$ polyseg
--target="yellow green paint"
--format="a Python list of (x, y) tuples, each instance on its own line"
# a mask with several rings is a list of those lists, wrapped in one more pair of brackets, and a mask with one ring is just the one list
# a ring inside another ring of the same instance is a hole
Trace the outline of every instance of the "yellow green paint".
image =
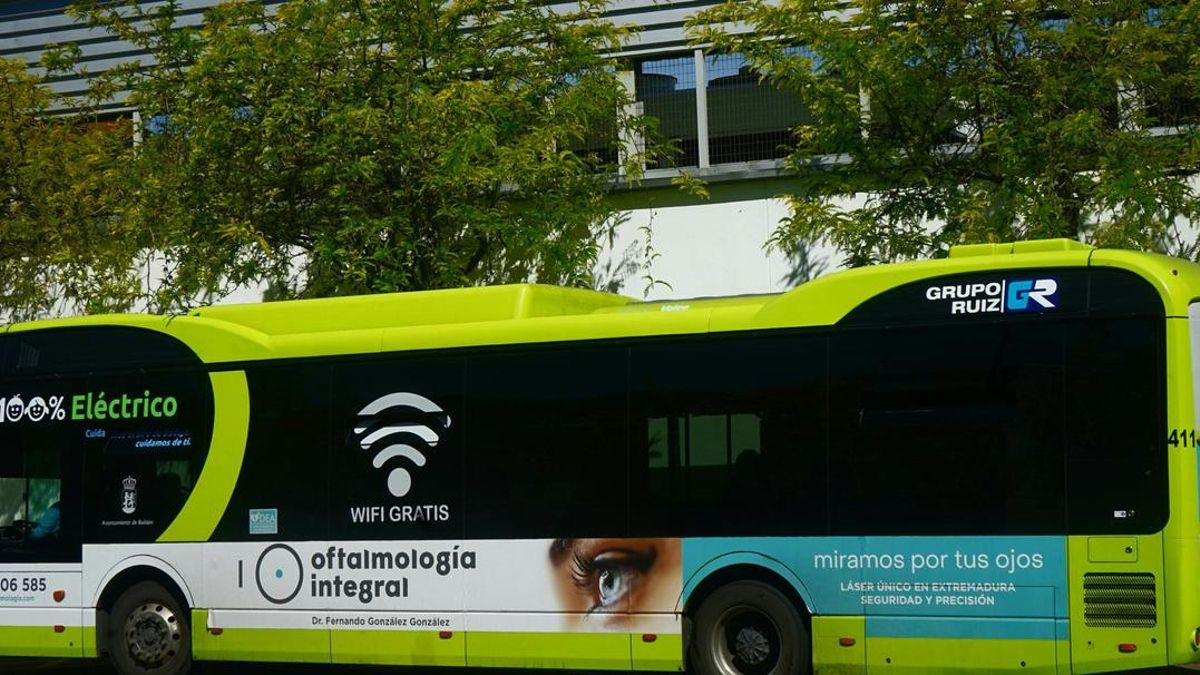
[(85, 658), (94, 658), (100, 656), (99, 645), (97, 641), (97, 632), (95, 626), (84, 626), (82, 630), (83, 649), (81, 654)]
[[(1068, 592), (1073, 601), (1069, 603), (1071, 656), (1074, 673), (1085, 673), (1167, 666), (1166, 629), (1171, 620), (1160, 610), (1164, 606), (1163, 551), (1163, 535), (1157, 534), (1124, 538), (1075, 536), (1068, 537)], [(1084, 617), (1083, 589), (1085, 573), (1125, 573), (1149, 573), (1155, 576), (1156, 607), (1160, 608), (1158, 625), (1152, 628), (1116, 627), (1088, 627)], [(1125, 543), (1137, 553), (1120, 558), (1123, 550), (1113, 544), (1116, 539), (1135, 540)], [(1134, 644), (1137, 649), (1132, 653), (1122, 653), (1117, 649), (1119, 644)], [(1113, 561), (1095, 561), (1097, 551)]]
[(630, 665), (630, 635), (622, 633), (537, 633), (509, 632), (469, 632), (467, 636), (467, 665), (474, 666), (530, 668), (628, 669)]
[[(865, 618), (860, 616), (817, 616), (812, 618), (812, 643), (814, 675), (865, 675), (869, 673), (914, 673), (1011, 672), (1051, 674), (1055, 673), (1070, 674), (1070, 646), (1067, 640), (866, 637)], [(844, 637), (853, 640), (852, 644), (843, 644)]]
[(1138, 537), (1110, 536), (1087, 537), (1087, 561), (1093, 563), (1115, 562), (1120, 563), (1138, 563)]
[(630, 635), (631, 647), (632, 669), (638, 671), (680, 671), (683, 667), (683, 640), (681, 634), (657, 634), (653, 642), (646, 642), (640, 634)]
[(221, 660), (271, 662), (330, 662), (330, 639), (328, 630), (256, 628), (241, 628), (225, 629), (221, 635), (214, 635), (206, 628), (207, 610), (192, 610), (192, 646), (194, 658), (198, 660)]
[[(1170, 664), (1200, 663), (1200, 655), (1193, 643), (1193, 634), (1200, 626), (1200, 575), (1196, 574), (1200, 561), (1200, 506), (1197, 501), (1200, 488), (1197, 484), (1197, 448), (1168, 446), (1168, 467), (1171, 514), (1161, 540), (1163, 578), (1169, 592), (1159, 596), (1166, 602), (1160, 605), (1160, 615), (1166, 622), (1160, 629), (1166, 651), (1165, 660)], [(1167, 429), (1196, 428), (1200, 423), (1195, 417), (1189, 322), (1185, 318), (1167, 319)]]
[(333, 663), (402, 665), (415, 666), (465, 666), (465, 633), (453, 632), (445, 639), (436, 631), (369, 631), (335, 630), (330, 632), (332, 659)]
[[(811, 629), (812, 652), (815, 675), (864, 675), (866, 671), (866, 655), (865, 618), (861, 616), (816, 616), (812, 618)], [(843, 638), (852, 638), (855, 644), (847, 646), (840, 643)]]
[(678, 671), (682, 669), (683, 637), (678, 634), (659, 634), (653, 642), (644, 642), (640, 634), (600, 633), (455, 632), (444, 638), (438, 631), (371, 631), (304, 629), (226, 628), (215, 636), (206, 628), (207, 610), (194, 610), (192, 614), (193, 653), (197, 660), (304, 662), (422, 666), (475, 666), (529, 668), (556, 668), (661, 671)]
[(248, 388), (244, 371), (210, 373), (216, 406), (211, 447), (194, 491), (176, 518), (159, 538), (159, 542), (206, 542), (216, 527), (233, 492), (242, 463), (248, 431), (250, 407)]
[(73, 658), (84, 656), (84, 630), (78, 626), (65, 626), (63, 633), (55, 632), (54, 626), (0, 626), (0, 657), (27, 656)]
[(1056, 675), (1059, 671), (1057, 640), (946, 638), (903, 638), (871, 637), (866, 649), (867, 666), (870, 673), (945, 674), (968, 672), (1016, 672), (1040, 675)]

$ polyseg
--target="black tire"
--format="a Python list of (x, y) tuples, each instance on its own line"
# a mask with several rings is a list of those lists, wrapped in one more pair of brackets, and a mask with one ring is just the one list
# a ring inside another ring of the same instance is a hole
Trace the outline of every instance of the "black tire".
[(718, 589), (705, 599), (694, 616), (695, 629), (690, 646), (690, 670), (697, 675), (799, 675), (810, 671), (810, 639), (799, 611), (787, 596), (769, 584), (752, 580), (743, 580), (730, 583)]
[(145, 580), (134, 585), (119, 596), (112, 609), (108, 645), (111, 663), (119, 675), (185, 675), (192, 668), (190, 626), (186, 607), (169, 591), (157, 583)]

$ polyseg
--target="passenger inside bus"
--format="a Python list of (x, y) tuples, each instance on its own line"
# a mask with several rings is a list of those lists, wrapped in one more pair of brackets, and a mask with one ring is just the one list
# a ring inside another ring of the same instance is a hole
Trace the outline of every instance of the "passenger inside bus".
[(61, 524), (61, 501), (54, 501), (42, 514), (29, 530), (27, 538), (30, 542), (37, 543), (57, 539)]
[[(8, 501), (16, 503), (15, 508), (6, 509), (5, 517), (0, 522), (0, 543), (7, 551), (19, 551), (27, 547), (34, 548), (42, 546), (57, 539), (61, 526), (61, 511), (62, 507), (57, 490), (52, 494), (38, 494), (39, 499), (31, 499), (25, 481), (20, 481), (22, 489), (18, 499)], [(45, 504), (47, 500), (51, 500), (50, 504), (44, 508), (34, 521), (22, 517), (34, 509), (37, 502)], [(19, 481), (9, 481), (11, 487)], [(35, 486), (44, 489), (45, 485)]]

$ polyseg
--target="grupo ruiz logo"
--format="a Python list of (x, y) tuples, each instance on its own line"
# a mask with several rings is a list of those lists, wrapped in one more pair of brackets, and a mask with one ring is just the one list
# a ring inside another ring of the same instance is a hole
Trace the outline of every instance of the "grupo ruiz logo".
[[(441, 407), (424, 396), (408, 392), (398, 392), (381, 396), (360, 410), (351, 437), (365, 451), (373, 453), (372, 465), (377, 469), (383, 469), (389, 462), (406, 460), (416, 467), (422, 467), (427, 463), (424, 451), (436, 448), (441, 434), (451, 426), (451, 418)], [(394, 497), (404, 497), (412, 488), (412, 474), (403, 466), (394, 466), (387, 476), (387, 487)]]
[(951, 315), (973, 315), (977, 314), (1035, 312), (1055, 309), (1058, 305), (1058, 281), (1053, 278), (1034, 278), (968, 283), (932, 285), (926, 289), (925, 296), (928, 301), (946, 303)]

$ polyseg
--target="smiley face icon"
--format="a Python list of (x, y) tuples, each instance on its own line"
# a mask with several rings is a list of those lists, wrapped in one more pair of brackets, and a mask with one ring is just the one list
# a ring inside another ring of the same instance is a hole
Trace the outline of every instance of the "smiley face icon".
[(42, 397), (33, 397), (30, 401), (25, 410), (25, 414), (28, 419), (34, 422), (39, 422), (45, 417), (48, 412), (48, 408), (45, 401)]
[(5, 409), (7, 419), (11, 421), (18, 421), (22, 416), (25, 409), (25, 404), (19, 395), (10, 398)]

